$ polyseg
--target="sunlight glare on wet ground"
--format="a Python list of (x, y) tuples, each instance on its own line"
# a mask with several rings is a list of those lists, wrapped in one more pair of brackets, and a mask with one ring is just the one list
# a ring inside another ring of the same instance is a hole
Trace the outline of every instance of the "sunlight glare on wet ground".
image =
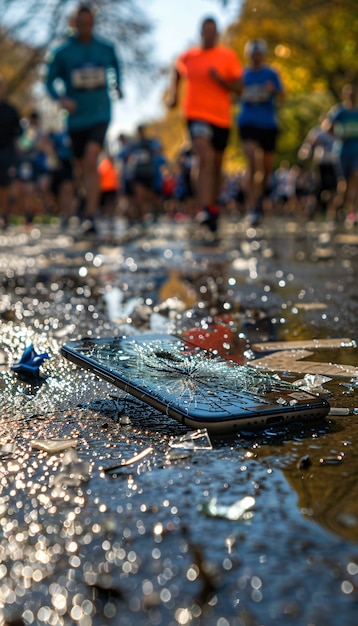
[[(24, 230), (12, 226), (0, 238), (0, 269), (1, 273), (0, 420), (0, 624), (116, 624), (203, 624), (211, 626), (294, 625), (310, 624), (334, 626), (338, 615), (344, 615), (344, 626), (355, 626), (358, 600), (358, 555), (357, 432), (358, 384), (356, 376), (329, 377), (329, 381), (305, 379), (305, 384), (321, 387), (338, 413), (319, 423), (267, 429), (260, 433), (243, 432), (229, 437), (209, 437), (211, 445), (199, 446), (184, 426), (66, 361), (60, 354), (61, 343), (79, 336), (106, 336), (154, 330), (177, 333), (240, 363), (255, 358), (254, 343), (345, 337), (357, 340), (357, 297), (358, 235), (335, 231), (327, 224), (271, 224), (247, 231), (240, 223), (223, 223), (219, 246), (186, 235), (185, 227), (163, 221), (142, 235), (113, 242), (103, 238), (96, 245), (78, 240), (50, 225)], [(311, 361), (358, 366), (355, 347), (346, 345), (309, 349)], [(10, 369), (31, 342), (38, 354), (47, 353), (50, 358), (42, 363), (39, 377), (28, 380)], [(302, 374), (288, 370), (280, 374), (291, 382), (304, 378)]]

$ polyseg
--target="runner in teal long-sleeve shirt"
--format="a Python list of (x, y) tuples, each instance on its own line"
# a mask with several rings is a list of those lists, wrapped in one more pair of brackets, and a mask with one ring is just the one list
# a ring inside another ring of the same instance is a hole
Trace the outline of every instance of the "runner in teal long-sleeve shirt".
[[(68, 127), (72, 142), (73, 152), (78, 163), (86, 195), (85, 210), (86, 216), (91, 220), (90, 231), (95, 230), (93, 219), (98, 206), (99, 186), (97, 167), (98, 158), (103, 146), (107, 128), (111, 118), (111, 104), (109, 95), (110, 81), (120, 94), (120, 67), (113, 45), (93, 36), (94, 18), (92, 11), (86, 7), (80, 7), (76, 17), (77, 35), (71, 37), (56, 51), (48, 66), (46, 85), (49, 93), (68, 113)], [(112, 71), (112, 81), (108, 80)]]

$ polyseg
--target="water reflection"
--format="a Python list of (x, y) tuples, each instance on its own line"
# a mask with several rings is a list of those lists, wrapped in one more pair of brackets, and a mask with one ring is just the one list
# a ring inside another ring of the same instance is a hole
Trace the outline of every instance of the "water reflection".
[(343, 442), (341, 446), (318, 457), (311, 450), (310, 454), (311, 464), (307, 469), (294, 469), (285, 471), (285, 476), (298, 495), (298, 507), (303, 515), (321, 525), (329, 531), (353, 542), (358, 542), (358, 489), (356, 477), (358, 470), (358, 459), (349, 442)]

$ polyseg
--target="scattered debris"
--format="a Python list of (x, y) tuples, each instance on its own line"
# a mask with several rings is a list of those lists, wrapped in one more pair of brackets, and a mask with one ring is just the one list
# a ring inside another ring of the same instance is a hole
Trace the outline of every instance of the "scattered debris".
[(15, 372), (26, 376), (35, 377), (39, 377), (39, 370), (44, 361), (50, 358), (50, 357), (47, 353), (37, 354), (32, 344), (30, 344), (24, 351), (19, 361), (13, 364), (10, 368)]
[(206, 449), (212, 449), (212, 445), (207, 429), (200, 429), (190, 432), (178, 438), (172, 438), (169, 443), (170, 448), (174, 448), (191, 450)]
[(285, 350), (300, 349), (319, 349), (348, 348), (353, 348), (358, 347), (355, 340), (348, 338), (334, 338), (332, 339), (308, 339), (296, 341), (284, 341), (257, 343), (252, 344), (252, 349), (256, 352), (262, 353), (263, 352), (273, 352)]
[(335, 457), (330, 457), (320, 458), (320, 464), (331, 465), (340, 464), (343, 460), (343, 455), (338, 455)]
[(297, 469), (306, 469), (310, 467), (312, 463), (311, 462), (309, 455), (303, 455), (305, 456), (301, 457), (297, 463)]
[(311, 351), (301, 349), (295, 350), (285, 350), (276, 352), (251, 361), (248, 364), (253, 367), (267, 370), (292, 372), (304, 374), (306, 373), (313, 374), (327, 375), (339, 377), (358, 376), (358, 368), (353, 366), (348, 365), (328, 363), (312, 361), (301, 360), (313, 355)]
[(66, 489), (70, 487), (79, 487), (82, 483), (89, 480), (91, 471), (91, 462), (79, 459), (76, 452), (73, 448), (68, 448), (64, 453), (61, 466), (58, 473), (50, 477), (50, 487), (53, 488), (51, 493), (52, 497), (56, 497), (63, 498), (66, 493)]
[(150, 454), (154, 451), (154, 448), (150, 446), (132, 457), (128, 459), (122, 459), (119, 463), (103, 468), (105, 467), (99, 468), (107, 473), (121, 468), (127, 466), (133, 465), (137, 463)]
[(349, 408), (345, 407), (333, 407), (331, 406), (329, 411), (328, 416), (344, 416), (349, 415), (350, 411)]
[(309, 392), (313, 392), (315, 391), (331, 395), (331, 393), (323, 387), (324, 384), (332, 380), (332, 378), (322, 375), (306, 374), (303, 379), (297, 380), (293, 384), (303, 390)]
[(46, 452), (53, 454), (63, 451), (69, 448), (75, 448), (77, 445), (77, 439), (43, 439), (33, 440), (30, 442), (31, 448)]
[(237, 501), (230, 505), (226, 505), (218, 504), (216, 498), (213, 498), (207, 502), (198, 505), (198, 510), (202, 513), (209, 517), (213, 517), (224, 518), (233, 521), (237, 521), (242, 520), (246, 521), (253, 518), (254, 514), (251, 510), (255, 504), (255, 500), (252, 496), (247, 496), (242, 499)]

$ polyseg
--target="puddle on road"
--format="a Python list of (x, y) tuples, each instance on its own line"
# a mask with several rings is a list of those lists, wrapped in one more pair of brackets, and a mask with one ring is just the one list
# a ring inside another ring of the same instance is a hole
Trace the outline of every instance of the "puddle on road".
[[(172, 225), (165, 225), (137, 241), (110, 245), (104, 242), (93, 248), (57, 232), (54, 226), (24, 232), (14, 229), (1, 236), (0, 271), (1, 358), (0, 363), (0, 525), (0, 622), (31, 624), (112, 624), (119, 619), (124, 626), (140, 622), (150, 624), (283, 624), (323, 623), (334, 626), (337, 613), (345, 614), (345, 625), (355, 625), (358, 563), (357, 432), (358, 385), (356, 377), (333, 378), (323, 384), (335, 409), (348, 409), (348, 415), (336, 413), (320, 425), (274, 428), (257, 435), (245, 432), (230, 438), (214, 438), (207, 447), (186, 444), (187, 429), (88, 373), (79, 370), (59, 356), (62, 342), (80, 335), (100, 336), (154, 329), (175, 332), (240, 363), (253, 356), (253, 343), (338, 337), (358, 338), (356, 282), (358, 242), (354, 239), (309, 229), (304, 236), (293, 229), (244, 232), (240, 224), (224, 230), (224, 244), (212, 249), (195, 240), (189, 243), (181, 233), (173, 240)], [(36, 380), (23, 379), (10, 369), (31, 341), (37, 353), (49, 353)], [(314, 360), (358, 366), (355, 347), (313, 349)], [(252, 513), (244, 522), (230, 513), (242, 502), (252, 505)], [(316, 253), (326, 246), (334, 246), (335, 256)], [(120, 471), (104, 472), (102, 468), (120, 464)], [(289, 382), (303, 377), (286, 371)]]

